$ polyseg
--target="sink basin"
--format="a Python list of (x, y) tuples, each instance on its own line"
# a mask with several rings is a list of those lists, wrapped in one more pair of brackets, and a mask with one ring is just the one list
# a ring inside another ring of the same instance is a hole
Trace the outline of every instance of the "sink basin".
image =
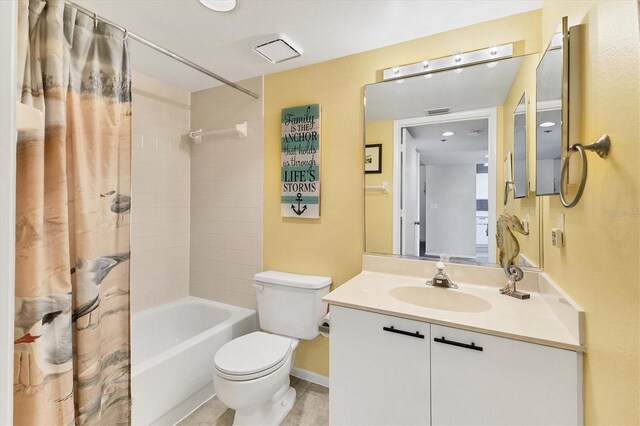
[(491, 304), (482, 298), (456, 290), (443, 288), (436, 288), (429, 286), (420, 287), (412, 286), (396, 287), (388, 292), (394, 298), (400, 301), (428, 308), (449, 311), (475, 313), (488, 311), (491, 307)]

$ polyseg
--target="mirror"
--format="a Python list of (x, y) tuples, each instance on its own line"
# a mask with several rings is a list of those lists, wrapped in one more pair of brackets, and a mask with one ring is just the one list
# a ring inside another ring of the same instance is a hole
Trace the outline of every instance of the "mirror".
[(563, 90), (562, 86), (563, 80), (563, 56), (562, 33), (556, 33), (536, 69), (536, 195), (553, 195), (559, 193), (562, 147), (562, 119), (563, 115), (562, 104)]
[(523, 93), (513, 114), (513, 140), (514, 150), (513, 157), (514, 199), (518, 199), (526, 197), (529, 189), (527, 173), (527, 167), (526, 114), (526, 92)]
[[(503, 205), (502, 197), (504, 184), (503, 159), (514, 146), (513, 115), (524, 91), (533, 91), (538, 54), (534, 54), (378, 83), (365, 86), (365, 146), (381, 145), (380, 171), (365, 173), (365, 246), (368, 253), (401, 255), (429, 260), (438, 259), (440, 254), (448, 254), (452, 262), (480, 264), (496, 264), (496, 218), (505, 211), (533, 221), (540, 217), (538, 198), (532, 197), (527, 205)], [(518, 264), (541, 267), (539, 227), (534, 226), (521, 244), (527, 261)], [(523, 151), (526, 168), (526, 144)]]

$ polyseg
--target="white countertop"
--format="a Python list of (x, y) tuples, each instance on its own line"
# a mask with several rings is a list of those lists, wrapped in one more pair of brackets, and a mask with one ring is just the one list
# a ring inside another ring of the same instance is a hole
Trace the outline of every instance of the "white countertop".
[(466, 284), (457, 282), (459, 289), (434, 288), (433, 291), (462, 292), (482, 298), (492, 306), (487, 311), (474, 313), (433, 309), (400, 301), (390, 295), (389, 291), (397, 287), (411, 286), (424, 287), (426, 278), (369, 271), (364, 271), (325, 296), (323, 300), (329, 304), (400, 317), (503, 337), (565, 349), (582, 352), (586, 349), (567, 328), (550, 307), (541, 293), (531, 292), (531, 298), (527, 300), (520, 300), (500, 294), (496, 286), (485, 286), (474, 284)]

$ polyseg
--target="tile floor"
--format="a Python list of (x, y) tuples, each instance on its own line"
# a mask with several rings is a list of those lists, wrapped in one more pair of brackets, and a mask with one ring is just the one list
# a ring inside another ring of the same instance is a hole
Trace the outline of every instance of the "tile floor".
[[(325, 387), (297, 378), (291, 377), (291, 386), (295, 388), (296, 392), (296, 401), (292, 410), (285, 419), (282, 424), (283, 426), (306, 425), (313, 426), (328, 425), (329, 419), (329, 389)], [(214, 397), (178, 424), (181, 426), (205, 426), (209, 425), (224, 426), (228, 426), (232, 425), (235, 412), (227, 407), (215, 397)]]

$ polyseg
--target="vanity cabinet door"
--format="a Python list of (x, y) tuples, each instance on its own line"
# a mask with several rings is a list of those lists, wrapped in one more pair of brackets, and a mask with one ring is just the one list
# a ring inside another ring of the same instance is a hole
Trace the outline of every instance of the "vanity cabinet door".
[(569, 425), (580, 424), (582, 420), (581, 369), (581, 355), (575, 352), (440, 326), (432, 325), (431, 345), (432, 425), (465, 425), (469, 424), (514, 425), (528, 424), (543, 425)]
[(429, 379), (430, 361), (430, 324), (335, 306), (331, 306), (330, 353), (330, 424), (338, 425), (428, 425), (430, 421), (430, 383)]

